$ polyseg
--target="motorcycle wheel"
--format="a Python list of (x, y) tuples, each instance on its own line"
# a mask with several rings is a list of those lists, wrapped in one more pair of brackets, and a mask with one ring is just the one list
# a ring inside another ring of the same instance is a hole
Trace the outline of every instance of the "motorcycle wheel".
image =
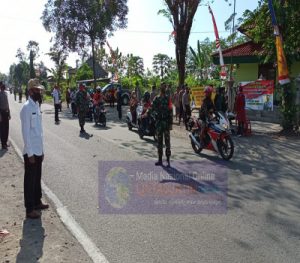
[[(202, 150), (202, 148), (195, 144), (193, 140), (191, 138), (191, 144), (193, 149), (195, 153), (200, 154)], [(193, 131), (192, 133), (195, 137), (195, 133), (197, 132)]]
[(231, 159), (233, 155), (234, 151), (234, 145), (232, 140), (230, 136), (228, 136), (223, 139), (224, 140), (219, 140), (217, 141), (217, 145), (219, 152), (223, 159), (227, 161)]

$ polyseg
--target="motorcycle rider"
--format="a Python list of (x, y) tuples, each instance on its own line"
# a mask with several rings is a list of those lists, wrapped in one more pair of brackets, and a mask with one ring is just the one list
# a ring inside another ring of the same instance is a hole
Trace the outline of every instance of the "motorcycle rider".
[(144, 94), (143, 99), (143, 110), (141, 116), (142, 125), (143, 129), (147, 132), (146, 130), (148, 126), (148, 122), (149, 120), (146, 114), (146, 113), (151, 106), (151, 99), (150, 101), (151, 96), (149, 92), (147, 90)]
[(211, 116), (215, 110), (215, 106), (212, 99), (212, 95), (213, 89), (211, 86), (208, 86), (204, 88), (205, 97), (203, 100), (200, 111), (200, 118), (202, 122), (201, 126), (201, 130), (200, 137), (201, 147), (204, 148), (205, 146), (204, 139), (206, 135), (207, 129), (208, 125), (207, 127), (208, 122), (211, 118)]
[(102, 88), (98, 87), (96, 88), (96, 92), (93, 97), (93, 102), (94, 108), (101, 103), (101, 102), (103, 98), (102, 91), (101, 93), (101, 89)]

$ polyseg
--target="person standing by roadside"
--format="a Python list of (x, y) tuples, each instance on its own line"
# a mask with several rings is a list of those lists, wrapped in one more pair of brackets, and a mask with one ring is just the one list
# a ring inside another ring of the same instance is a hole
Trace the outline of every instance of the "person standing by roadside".
[(224, 94), (224, 88), (220, 87), (216, 89), (216, 95), (214, 99), (214, 104), (217, 112), (218, 111), (225, 113), (227, 109), (226, 104), (226, 100)]
[(185, 87), (183, 84), (179, 93), (179, 108), (180, 106), (179, 111), (179, 126), (181, 122), (181, 119), (183, 119), (184, 115), (182, 100), (183, 95), (185, 91)]
[(56, 86), (55, 84), (54, 89), (52, 93), (54, 103), (55, 115), (55, 124), (59, 124), (60, 120), (59, 119), (59, 113), (60, 103), (60, 99), (59, 90), (57, 84)]
[(239, 88), (239, 92), (236, 98), (235, 105), (236, 119), (238, 123), (238, 133), (237, 131), (238, 136), (243, 136), (244, 134), (244, 127), (246, 120), (245, 100), (245, 96), (243, 92), (243, 88), (240, 84)]
[(175, 120), (177, 120), (179, 113), (180, 108), (179, 99), (179, 95), (180, 89), (178, 86), (177, 89), (173, 96), (173, 103), (175, 107)]
[(26, 102), (28, 100), (29, 96), (28, 88), (26, 86), (25, 91)]
[(42, 216), (38, 210), (43, 210), (48, 208), (48, 205), (42, 203), (41, 177), (42, 173), (42, 163), (44, 159), (43, 137), (42, 120), (42, 116), (38, 101), (40, 101), (41, 91), (45, 88), (40, 84), (38, 79), (29, 79), (28, 85), (29, 99), (26, 101), (21, 110), (20, 115), (24, 145), (23, 153), (24, 157), (24, 166), (25, 170), (24, 179), (24, 194), (26, 213), (26, 218), (36, 219)]
[(9, 121), (11, 118), (7, 92), (5, 90), (6, 87), (5, 86), (1, 81), (0, 83), (0, 129), (1, 139), (2, 149), (6, 150), (8, 146), (7, 141), (8, 141), (9, 129)]
[(191, 116), (191, 110), (190, 101), (191, 103), (190, 97), (190, 93), (189, 88), (187, 85), (185, 88), (185, 91), (182, 98), (182, 104), (184, 115), (184, 121), (186, 129), (187, 131), (188, 129), (188, 122)]
[(19, 101), (19, 103), (22, 103), (22, 98), (23, 92), (22, 87), (21, 85), (18, 89)]
[(158, 147), (158, 161), (154, 164), (158, 166), (163, 166), (162, 160), (163, 152), (163, 139), (165, 139), (166, 152), (165, 152), (167, 160), (167, 167), (170, 167), (171, 146), (170, 141), (170, 128), (172, 124), (170, 114), (171, 114), (170, 107), (169, 98), (166, 94), (166, 85), (162, 82), (160, 90), (160, 95), (156, 96), (153, 102), (152, 106), (149, 110), (148, 114), (153, 115), (156, 121), (156, 132), (158, 140), (157, 149)]
[(81, 128), (80, 133), (85, 133), (84, 127), (85, 123), (85, 118), (88, 108), (88, 101), (89, 103), (87, 92), (85, 87), (82, 83), (79, 88), (79, 90), (76, 95), (76, 103), (78, 116), (80, 128)]
[(122, 88), (119, 86), (116, 93), (116, 98), (117, 106), (118, 116), (119, 120), (122, 120)]
[(71, 99), (70, 94), (71, 96), (71, 91), (69, 87), (68, 89), (67, 87), (65, 96), (66, 98), (67, 107), (69, 110), (69, 104), (70, 106)]
[(18, 91), (16, 86), (13, 87), (14, 98), (15, 102), (17, 99), (17, 93)]

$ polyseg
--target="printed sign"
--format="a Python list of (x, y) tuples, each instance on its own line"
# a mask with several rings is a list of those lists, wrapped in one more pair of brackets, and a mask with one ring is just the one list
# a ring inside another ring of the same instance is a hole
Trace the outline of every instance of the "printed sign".
[[(204, 89), (206, 87), (202, 87), (198, 86), (200, 87), (195, 87), (191, 88), (191, 100), (194, 107), (201, 107), (203, 99), (205, 98)], [(215, 94), (215, 90), (212, 94), (212, 98), (214, 101)]]
[(270, 80), (257, 80), (259, 81), (249, 82), (241, 82), (240, 84), (242, 85), (244, 94), (246, 99), (246, 109), (255, 110), (260, 110), (273, 111), (273, 107), (274, 85), (274, 81)]

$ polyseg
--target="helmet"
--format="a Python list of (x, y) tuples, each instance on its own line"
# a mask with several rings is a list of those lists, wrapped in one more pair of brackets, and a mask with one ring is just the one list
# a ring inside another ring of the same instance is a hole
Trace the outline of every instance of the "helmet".
[(147, 90), (144, 94), (143, 99), (146, 101), (150, 100), (150, 94)]
[(101, 87), (97, 86), (96, 89), (96, 91), (101, 92)]
[(213, 88), (210, 86), (206, 86), (204, 90), (204, 93), (207, 95), (212, 93), (213, 92)]

